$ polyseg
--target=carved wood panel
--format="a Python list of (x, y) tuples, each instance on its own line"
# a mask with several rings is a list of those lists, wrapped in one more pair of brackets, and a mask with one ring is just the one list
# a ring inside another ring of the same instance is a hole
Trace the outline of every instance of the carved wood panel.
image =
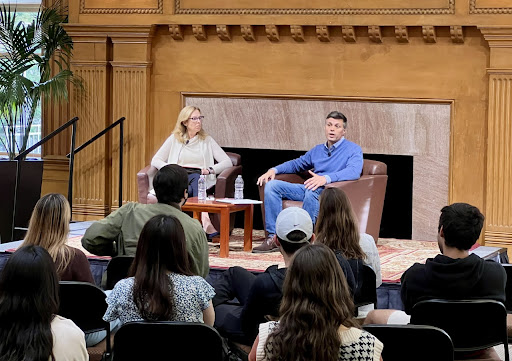
[[(75, 156), (74, 186), (73, 193), (73, 213), (78, 215), (77, 221), (86, 213), (96, 216), (105, 216), (109, 211), (109, 207), (105, 205), (105, 195), (107, 190), (105, 182), (107, 169), (106, 164), (107, 144), (104, 136), (90, 145)], [(107, 76), (106, 63), (95, 66), (85, 64), (73, 66), (74, 72), (83, 79), (85, 90), (81, 92), (74, 92), (71, 101), (71, 114), (77, 115), (80, 119), (77, 125), (77, 136), (76, 140), (77, 146), (88, 140), (98, 132), (104, 129), (107, 109)]]
[[(146, 125), (148, 110), (148, 90), (149, 64), (136, 67), (132, 65), (113, 62), (113, 122), (121, 117), (127, 117), (124, 122), (123, 163), (123, 202), (138, 200), (138, 195), (136, 177), (137, 172), (145, 166), (145, 155), (144, 148), (146, 136)], [(118, 206), (119, 184), (119, 130), (117, 126), (113, 133), (111, 158), (112, 162), (111, 174), (112, 178), (112, 206)]]
[(231, 1), (225, 0), (174, 0), (175, 14), (233, 15), (432, 15), (455, 14), (455, 0), (419, 0), (411, 1), (387, 0), (379, 2), (379, 6), (375, 6), (375, 1), (367, 0), (350, 1), (346, 0), (324, 0), (320, 7), (318, 2), (306, 2), (299, 0), (271, 0), (256, 2), (244, 0)]
[(80, 0), (80, 6), (79, 13), (82, 14), (163, 14), (163, 0), (125, 0), (121, 3), (118, 1), (90, 0)]
[(512, 161), (512, 110), (510, 106), (512, 87), (512, 74), (491, 74), (489, 82), (489, 102), (487, 176), (486, 228), (485, 239), (491, 241), (502, 241), (506, 239), (512, 242), (512, 174), (510, 170)]
[(507, 0), (469, 0), (469, 14), (512, 14), (512, 3)]

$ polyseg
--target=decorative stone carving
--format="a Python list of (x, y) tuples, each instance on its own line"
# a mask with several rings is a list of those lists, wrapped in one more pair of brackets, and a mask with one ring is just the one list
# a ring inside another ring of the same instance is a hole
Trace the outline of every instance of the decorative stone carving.
[(267, 36), (268, 39), (273, 42), (278, 42), (279, 40), (279, 28), (275, 25), (266, 25), (265, 28)]
[(329, 27), (325, 25), (321, 25), (323, 26), (316, 26), (316, 32), (318, 39), (322, 42), (330, 42), (330, 34)]
[(228, 25), (217, 25), (216, 28), (217, 34), (221, 41), (231, 41), (231, 34), (230, 29)]
[(436, 35), (436, 30), (434, 26), (422, 26), (422, 32), (424, 40), (427, 43), (435, 43), (437, 42)]
[(303, 26), (299, 25), (290, 25), (290, 29), (292, 38), (296, 41), (299, 42), (304, 42), (304, 35)]
[(175, 40), (182, 40), (184, 39), (183, 35), (182, 26), (177, 24), (173, 24), (169, 25), (169, 30), (171, 37)]
[(463, 28), (462, 26), (450, 26), (450, 30), (451, 38), (454, 43), (464, 43)]
[(353, 26), (342, 26), (342, 35), (343, 39), (347, 42), (356, 42), (356, 37), (355, 30)]
[(383, 42), (382, 41), (381, 28), (380, 26), (375, 26), (371, 25), (373, 26), (368, 26), (368, 31), (369, 39), (374, 42), (379, 43)]
[(401, 26), (395, 26), (395, 35), (398, 42), (403, 43), (407, 43), (409, 42), (408, 35), (408, 31), (407, 26), (399, 25)]
[(254, 28), (252, 25), (241, 25), (241, 33), (244, 40), (249, 41), (255, 41)]
[(207, 36), (205, 26), (203, 25), (192, 25), (192, 28), (194, 36), (198, 41), (205, 41), (207, 40)]

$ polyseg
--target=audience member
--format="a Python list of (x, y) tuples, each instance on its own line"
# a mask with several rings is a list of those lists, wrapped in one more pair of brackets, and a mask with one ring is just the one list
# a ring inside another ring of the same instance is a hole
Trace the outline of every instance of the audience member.
[(200, 223), (181, 211), (181, 207), (186, 201), (188, 197), (188, 176), (186, 171), (178, 165), (168, 165), (161, 168), (154, 177), (153, 184), (158, 203), (152, 204), (127, 203), (104, 219), (93, 223), (86, 231), (82, 241), (83, 247), (93, 254), (113, 256), (118, 255), (134, 255), (137, 247), (137, 242), (142, 229), (146, 222), (152, 217), (158, 215), (170, 215), (175, 217), (180, 221), (185, 233), (187, 249), (193, 261), (191, 267), (194, 274), (206, 277), (209, 271), (208, 254), (208, 245), (206, 237)]
[[(303, 201), (303, 207), (309, 214), (314, 224), (319, 211), (319, 197), (325, 185), (333, 182), (358, 179), (361, 174), (363, 163), (363, 156), (360, 146), (345, 139), (347, 119), (341, 112), (333, 111), (327, 115), (325, 123), (325, 135), (327, 139), (326, 143), (320, 144), (311, 149), (304, 155), (296, 159), (289, 161), (270, 169), (256, 180), (259, 187), (266, 183), (264, 191), (265, 222), (268, 238), (262, 245), (254, 248), (253, 253), (277, 251), (277, 246), (274, 241), (275, 227), (275, 221), (282, 208), (282, 200), (287, 199), (298, 201)], [(312, 177), (306, 180), (304, 184), (296, 183), (290, 183), (274, 179), (277, 174), (286, 173), (295, 173), (308, 170)]]
[[(357, 219), (353, 212), (351, 204), (347, 196), (344, 191), (338, 188), (326, 188), (322, 193), (320, 200), (320, 208), (315, 231), (317, 238), (317, 242), (321, 242), (333, 250), (337, 257), (343, 256), (348, 261), (352, 268), (356, 283), (356, 288), (354, 294), (357, 300), (363, 282), (362, 269), (363, 263), (370, 266), (374, 271), (376, 275), (376, 288), (382, 284), (381, 268), (379, 254), (373, 237), (364, 233), (360, 234)], [(359, 307), (359, 316), (365, 316), (369, 310), (373, 309), (373, 305)]]
[(68, 239), (69, 229), (69, 224), (71, 220), (71, 212), (69, 204), (67, 200), (62, 194), (51, 193), (43, 196), (36, 204), (31, 216), (27, 233), (22, 246), (37, 245), (46, 249), (55, 261), (57, 272), (61, 280), (68, 281), (77, 281), (95, 283), (90, 269), (90, 265), (84, 253), (79, 249), (65, 245)]
[(118, 282), (107, 298), (108, 307), (103, 319), (107, 321), (120, 320), (122, 324), (132, 321), (148, 320), (155, 321), (170, 321), (203, 322), (209, 325), (213, 325), (215, 316), (211, 300), (215, 294), (213, 288), (201, 277), (193, 275), (190, 257), (186, 249), (186, 243), (184, 230), (177, 217), (164, 215), (159, 215), (150, 219), (142, 229), (138, 243), (134, 261), (130, 270), (131, 277)]
[(438, 228), (438, 242), (441, 253), (434, 258), (427, 259), (425, 264), (416, 263), (403, 274), (401, 280), (401, 296), (405, 311), (389, 310), (375, 310), (370, 312), (364, 323), (393, 324), (409, 324), (411, 308), (419, 301), (434, 298), (453, 299), (493, 299), (505, 303), (505, 295), (506, 273), (502, 266), (494, 261), (484, 260), (475, 254), (470, 254), (469, 250), (479, 238), (484, 221), (484, 217), (477, 208), (466, 203), (456, 203), (442, 208)]
[(372, 335), (360, 329), (353, 318), (354, 305), (345, 278), (333, 252), (327, 246), (319, 245), (308, 245), (297, 251), (287, 272), (283, 287), (283, 297), (280, 308), (280, 317), (279, 322), (272, 321), (259, 325), (259, 334), (255, 341), (249, 357), (250, 361), (271, 360), (296, 361), (335, 360), (381, 360), (382, 343)]
[(89, 359), (86, 348), (84, 334), (72, 321), (57, 315), (59, 307), (59, 290), (58, 277), (55, 265), (50, 255), (44, 248), (39, 246), (30, 245), (20, 248), (11, 255), (0, 275), (0, 360), (18, 361), (35, 360), (80, 361)]
[[(275, 240), (284, 259), (285, 268), (280, 268), (276, 265), (269, 267), (264, 273), (257, 276), (241, 267), (233, 267), (225, 271), (215, 286), (216, 295), (213, 300), (217, 316), (215, 326), (221, 334), (236, 342), (247, 345), (252, 345), (258, 331), (258, 325), (265, 321), (265, 316), (278, 316), (279, 307), (282, 295), (282, 286), (290, 260), (296, 251), (315, 239), (312, 221), (309, 215), (305, 210), (295, 207), (289, 207), (281, 212), (276, 221), (276, 231)], [(354, 279), (348, 262), (344, 258), (342, 264), (345, 272), (349, 275), (352, 285), (354, 285)], [(238, 300), (238, 304), (231, 304), (234, 298)]]

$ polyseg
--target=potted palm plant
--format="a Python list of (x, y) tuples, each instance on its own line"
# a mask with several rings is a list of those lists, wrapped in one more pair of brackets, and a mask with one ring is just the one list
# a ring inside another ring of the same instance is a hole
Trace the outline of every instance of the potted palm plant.
[[(71, 38), (61, 25), (68, 20), (61, 10), (60, 3), (53, 6), (46, 8), (41, 7), (33, 20), (29, 22), (20, 21), (19, 14), (9, 6), (3, 5), (0, 9), (0, 81), (0, 143), (7, 154), (6, 159), (0, 161), (0, 203), (7, 206), (0, 207), (0, 243), (10, 240), (7, 231), (12, 225), (13, 214), (17, 214), (15, 224), (25, 224), (35, 203), (40, 195), (42, 176), (42, 161), (20, 161), (24, 164), (13, 161), (16, 156), (26, 150), (35, 115), (41, 102), (51, 102), (67, 100), (69, 83), (80, 85), (80, 81), (75, 77), (70, 69), (68, 60), (72, 54), (73, 44)], [(22, 202), (18, 201), (16, 213), (10, 205), (14, 203), (14, 186), (23, 197)], [(21, 182), (30, 181), (31, 185), (16, 184), (16, 168), (21, 169)], [(29, 209), (28, 214), (20, 214), (19, 203), (21, 203)], [(27, 76), (28, 72), (36, 73), (35, 79)], [(28, 167), (36, 170), (24, 170)]]

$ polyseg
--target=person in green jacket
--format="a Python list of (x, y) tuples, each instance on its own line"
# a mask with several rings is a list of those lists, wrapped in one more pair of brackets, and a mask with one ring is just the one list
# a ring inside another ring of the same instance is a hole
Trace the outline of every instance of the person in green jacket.
[(153, 185), (158, 203), (154, 204), (127, 203), (105, 218), (92, 224), (86, 231), (82, 239), (82, 246), (93, 254), (102, 256), (135, 255), (138, 239), (141, 231), (146, 222), (155, 215), (171, 215), (177, 218), (182, 225), (185, 233), (188, 251), (194, 263), (193, 268), (194, 273), (205, 278), (209, 273), (208, 246), (206, 235), (199, 222), (181, 211), (181, 207), (186, 201), (188, 197), (188, 174), (181, 166), (170, 164), (161, 168), (154, 177)]

